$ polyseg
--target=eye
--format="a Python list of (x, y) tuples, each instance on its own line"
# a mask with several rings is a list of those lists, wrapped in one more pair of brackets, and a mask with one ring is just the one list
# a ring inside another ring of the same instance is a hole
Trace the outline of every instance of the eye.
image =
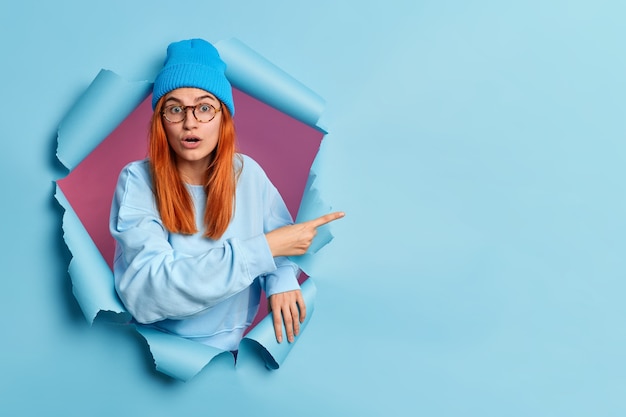
[(181, 106), (172, 106), (168, 108), (168, 112), (172, 114), (179, 114), (183, 112), (183, 110)]
[(211, 112), (213, 108), (211, 105), (207, 104), (200, 104), (197, 106), (197, 110), (200, 114), (204, 114), (209, 113)]

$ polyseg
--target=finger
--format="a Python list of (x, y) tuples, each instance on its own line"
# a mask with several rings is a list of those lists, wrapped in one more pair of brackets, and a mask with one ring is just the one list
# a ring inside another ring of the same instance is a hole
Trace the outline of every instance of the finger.
[(287, 305), (283, 310), (283, 318), (288, 342), (293, 342), (294, 338), (294, 321), (289, 306)]
[(292, 313), (292, 317), (293, 329), (294, 336), (298, 336), (300, 332), (300, 325), (301, 321), (299, 317), (299, 312), (296, 304), (291, 309)]
[(299, 315), (300, 323), (304, 322), (306, 318), (306, 306), (304, 300), (300, 292), (297, 297), (297, 304), (299, 311)]
[(301, 298), (301, 292), (296, 290), (295, 296), (292, 300), (290, 307), (292, 317), (294, 336), (298, 336), (300, 332), (300, 324), (302, 320), (300, 316), (301, 314), (299, 307), (299, 303)]
[(275, 309), (272, 311), (273, 321), (273, 325), (277, 342), (280, 343), (282, 342), (282, 336), (283, 338), (282, 331), (282, 315), (280, 311), (281, 310)]
[(345, 216), (345, 212), (336, 212), (332, 213), (329, 213), (325, 215), (319, 217), (308, 222), (306, 222), (316, 228), (333, 221), (341, 218)]

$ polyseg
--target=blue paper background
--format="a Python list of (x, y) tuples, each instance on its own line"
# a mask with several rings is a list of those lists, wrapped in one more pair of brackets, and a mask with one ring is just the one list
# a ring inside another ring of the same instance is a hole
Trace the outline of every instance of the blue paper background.
[[(624, 51), (626, 5), (619, 1), (387, 1), (252, 2), (76, 1), (36, 2), (30, 0), (0, 4), (2, 150), (0, 168), (4, 193), (2, 209), (4, 244), (0, 311), (4, 317), (0, 362), (0, 415), (153, 416), (225, 414), (240, 415), (622, 416), (626, 411), (625, 196), (622, 183), (626, 175), (626, 55)], [(314, 277), (317, 289), (315, 314), (300, 342), (280, 370), (270, 373), (250, 354), (234, 370), (227, 354), (222, 356), (186, 385), (154, 373), (147, 349), (134, 333), (105, 325), (88, 326), (73, 299), (67, 273), (69, 257), (61, 235), (61, 212), (53, 197), (55, 180), (66, 174), (55, 158), (57, 125), (103, 66), (131, 80), (151, 79), (160, 66), (169, 41), (197, 36), (214, 41), (236, 37), (327, 99), (324, 125), (329, 132), (316, 162), (319, 186), (328, 202), (348, 215), (332, 229), (336, 240), (318, 253)]]

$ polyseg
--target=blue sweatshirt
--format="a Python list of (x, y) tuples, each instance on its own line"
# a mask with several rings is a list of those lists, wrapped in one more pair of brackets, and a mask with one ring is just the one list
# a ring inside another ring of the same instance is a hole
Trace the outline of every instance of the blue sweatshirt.
[(161, 330), (226, 350), (236, 350), (244, 332), (254, 319), (259, 307), (261, 289), (265, 290), (268, 297), (277, 293), (298, 289), (298, 267), (285, 257), (273, 258), (265, 236), (266, 232), (293, 222), (281, 197), (259, 165), (249, 157), (241, 155), (243, 165), (237, 184), (234, 216), (224, 235), (216, 241), (203, 236), (204, 229), (203, 220), (206, 203), (206, 194), (203, 186), (186, 185), (195, 206), (197, 228), (199, 232), (193, 235), (185, 235), (168, 232), (163, 225), (157, 209), (147, 160), (132, 162), (123, 169), (118, 180), (111, 209), (110, 230), (116, 241), (114, 265), (115, 286), (123, 304), (138, 323), (155, 327)]

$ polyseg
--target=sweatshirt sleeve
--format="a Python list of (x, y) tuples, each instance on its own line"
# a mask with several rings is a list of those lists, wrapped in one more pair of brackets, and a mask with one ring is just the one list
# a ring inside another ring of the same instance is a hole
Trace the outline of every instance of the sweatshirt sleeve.
[[(277, 269), (267, 274), (266, 274), (262, 283), (267, 296), (283, 292), (295, 290), (300, 288), (297, 278), (300, 272), (299, 267), (286, 257), (276, 257), (274, 259)], [(286, 225), (293, 224), (292, 218), (281, 196), (276, 188), (268, 179), (267, 191), (269, 203), (265, 215), (264, 223), (265, 233), (275, 229)]]
[(135, 320), (141, 323), (150, 323), (166, 319), (182, 319), (196, 314), (215, 305), (250, 286), (257, 276), (273, 273), (277, 268), (264, 236), (260, 235), (247, 239), (232, 238), (205, 252), (194, 256), (173, 250), (168, 240), (168, 233), (161, 222), (152, 193), (151, 182), (145, 160), (142, 167), (139, 163), (131, 164), (121, 172), (116, 188), (110, 218), (110, 230), (116, 241), (116, 251), (114, 263), (115, 287), (122, 301)]

